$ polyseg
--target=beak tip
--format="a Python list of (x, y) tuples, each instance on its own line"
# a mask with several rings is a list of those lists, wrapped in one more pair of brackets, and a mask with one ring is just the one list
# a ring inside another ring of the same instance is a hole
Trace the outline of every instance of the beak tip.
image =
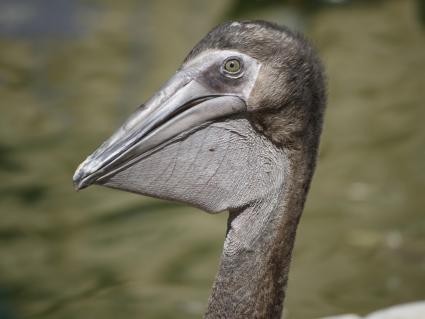
[(75, 182), (74, 180), (74, 188), (76, 192), (77, 190), (77, 192), (87, 187), (89, 185), (84, 185), (81, 183)]
[(89, 183), (87, 183), (87, 178), (86, 180), (87, 175), (85, 171), (83, 169), (79, 168), (75, 173), (73, 177), (73, 184), (76, 191), (82, 190), (83, 189), (89, 186)]

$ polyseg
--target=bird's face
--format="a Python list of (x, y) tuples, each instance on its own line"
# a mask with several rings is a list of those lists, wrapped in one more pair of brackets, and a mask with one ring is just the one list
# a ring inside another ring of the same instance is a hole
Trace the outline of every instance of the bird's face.
[(243, 50), (231, 48), (219, 48), (211, 46), (189, 57), (174, 76), (142, 106), (105, 142), (79, 166), (74, 176), (74, 184), (79, 190), (95, 183), (145, 195), (184, 202), (214, 212), (241, 207), (268, 197), (270, 193), (282, 188), (282, 177), (287, 164), (280, 148), (269, 138), (255, 130), (248, 114), (263, 101), (278, 96), (281, 92), (267, 91), (268, 86), (259, 79), (266, 79), (272, 88), (282, 89), (281, 74), (268, 64)]
[(257, 135), (244, 115), (247, 110), (247, 104), (261, 68), (261, 63), (248, 55), (233, 50), (207, 50), (184, 64), (180, 69), (161, 89), (131, 116), (115, 133), (81, 164), (74, 176), (74, 182), (78, 190), (94, 183), (142, 194), (185, 202), (212, 212), (238, 207), (256, 199), (260, 195), (256, 189), (265, 182), (258, 172), (260, 167), (266, 167), (270, 172), (273, 158), (267, 158), (267, 151), (258, 152), (257, 144), (268, 144), (265, 139)]

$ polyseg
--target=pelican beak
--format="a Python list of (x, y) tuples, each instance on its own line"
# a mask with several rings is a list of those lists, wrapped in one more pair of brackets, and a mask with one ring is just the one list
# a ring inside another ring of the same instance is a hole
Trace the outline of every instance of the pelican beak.
[(209, 122), (225, 116), (242, 112), (246, 110), (246, 104), (243, 98), (237, 94), (227, 94), (218, 92), (201, 81), (196, 80), (196, 70), (181, 70), (172, 77), (159, 91), (142, 106), (105, 142), (78, 167), (73, 178), (76, 190), (82, 189), (92, 184), (102, 184), (108, 177), (129, 166), (151, 151), (179, 134)]

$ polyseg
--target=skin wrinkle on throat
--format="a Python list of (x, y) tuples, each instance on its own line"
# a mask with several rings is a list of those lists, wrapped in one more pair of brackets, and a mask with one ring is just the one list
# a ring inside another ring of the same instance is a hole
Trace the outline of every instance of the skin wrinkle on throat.
[(255, 202), (239, 211), (229, 211), (228, 229), (218, 272), (213, 288), (205, 318), (280, 318), (283, 303), (270, 309), (264, 308), (257, 302), (272, 297), (271, 290), (276, 289), (280, 290), (282, 302), (287, 280), (287, 272), (281, 270), (277, 279), (270, 276), (270, 268), (273, 263), (283, 264), (282, 270), (288, 269), (286, 264), (289, 260), (283, 261), (279, 255), (275, 256), (273, 247), (286, 246), (287, 250), (292, 251), (293, 242), (281, 241), (278, 229), (282, 221), (290, 213), (285, 210), (286, 205), (285, 198), (286, 183), (290, 180), (290, 171), (286, 155), (279, 151), (281, 158), (281, 165), (277, 164), (276, 167), (281, 167), (282, 175), (278, 175), (276, 182), (277, 187), (266, 197), (260, 201)]
[(232, 251), (236, 252), (241, 249), (244, 250), (254, 250), (257, 241), (262, 238), (268, 226), (276, 220), (278, 212), (274, 211), (277, 205), (275, 198), (279, 198), (281, 194), (276, 194), (270, 195), (262, 201), (258, 201), (240, 211), (241, 212), (234, 211), (230, 213), (231, 222), (224, 245), (224, 254)]

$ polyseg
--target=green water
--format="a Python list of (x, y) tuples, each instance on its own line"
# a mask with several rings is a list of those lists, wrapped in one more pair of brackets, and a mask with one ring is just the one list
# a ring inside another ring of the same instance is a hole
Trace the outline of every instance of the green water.
[(173, 73), (188, 51), (211, 27), (228, 17), (261, 18), (288, 24), (306, 32), (317, 46), (328, 73), (329, 101), (319, 165), (298, 234), (286, 304), (288, 319), (305, 319), (346, 312), (364, 313), (386, 306), (425, 298), (425, 124), (425, 29), (421, 21), (425, 15), (423, 2), (406, 0), (341, 2), (333, 1), (208, 1), (204, 0), (118, 1), (87, 0), (83, 1), (23, 1), (1, 0), (0, 5), (0, 273), (0, 319), (18, 318), (199, 318), (205, 306), (221, 252), (226, 216), (211, 216), (184, 206), (97, 187), (77, 193), (73, 190), (71, 179), (76, 166), (92, 151), (141, 103)]

